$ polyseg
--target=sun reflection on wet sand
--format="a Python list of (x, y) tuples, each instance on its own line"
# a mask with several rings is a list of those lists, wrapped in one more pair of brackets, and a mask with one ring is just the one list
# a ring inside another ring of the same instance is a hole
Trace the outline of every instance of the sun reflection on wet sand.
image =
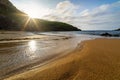
[(31, 52), (35, 52), (37, 47), (36, 46), (36, 41), (32, 40), (27, 44), (29, 45), (29, 49)]
[(28, 49), (27, 56), (31, 59), (35, 58), (36, 56), (36, 49), (37, 51), (36, 41), (34, 40), (32, 40), (28, 42)]

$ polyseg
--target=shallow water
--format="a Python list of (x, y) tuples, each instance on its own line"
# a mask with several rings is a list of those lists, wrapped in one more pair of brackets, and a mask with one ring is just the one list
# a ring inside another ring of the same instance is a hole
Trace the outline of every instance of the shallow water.
[(52, 36), (44, 39), (44, 37), (40, 39), (36, 39), (24, 41), (15, 41), (14, 43), (14, 40), (10, 42), (6, 42), (0, 43), (0, 78), (2, 78), (6, 76), (15, 74), (16, 72), (23, 71), (27, 69), (30, 69), (35, 66), (39, 65), (48, 61), (52, 59), (56, 58), (61, 55), (65, 54), (73, 50), (77, 45), (78, 41), (79, 40), (75, 39), (75, 35), (73, 39), (72, 37), (74, 36), (68, 37), (71, 35), (66, 36), (62, 35), (65, 37), (57, 36), (52, 37), (54, 36)]
[[(63, 32), (49, 32), (47, 33), (52, 35), (55, 34), (60, 35), (61, 34), (65, 34), (78, 35), (84, 34), (89, 35), (94, 35), (99, 36), (104, 33), (108, 33), (112, 35), (119, 35), (120, 37), (120, 31), (108, 30), (92, 30), (94, 31), (90, 30), (91, 31), (87, 30), (89, 31), (77, 31)], [(46, 31), (45, 33), (41, 33), (43, 34), (47, 34)], [(39, 34), (39, 33), (38, 32), (38, 34)]]
[(45, 36), (47, 35), (49, 37), (43, 37), (39, 39), (22, 40), (14, 41), (15, 40), (10, 41), (0, 42), (0, 78), (2, 79), (4, 77), (14, 75), (16, 73), (31, 69), (34, 67), (39, 65), (40, 66), (45, 63), (60, 56), (65, 55), (70, 52), (74, 50), (77, 47), (78, 43), (83, 42), (81, 41), (88, 40), (97, 38), (101, 38), (99, 36), (95, 36), (80, 34), (78, 34), (70, 32), (62, 32), (58, 33), (58, 32), (53, 33), (47, 32), (49, 33), (33, 33), (32, 36), (40, 35), (42, 34), (42, 36), (45, 35)]

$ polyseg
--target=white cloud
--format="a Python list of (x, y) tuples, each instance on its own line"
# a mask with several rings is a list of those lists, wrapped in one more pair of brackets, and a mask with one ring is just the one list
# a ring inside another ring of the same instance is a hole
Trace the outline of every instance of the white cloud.
[[(66, 0), (61, 2), (57, 4), (55, 8), (52, 9), (48, 8), (47, 8), (39, 3), (39, 1), (41, 0), (20, 0), (20, 2), (19, 2), (15, 0), (9, 0), (12, 1), (15, 5), (16, 3), (16, 7), (20, 9), (21, 10), (22, 10), (27, 13), (31, 13), (32, 12), (31, 16), (32, 15), (35, 15), (37, 17), (41, 17), (39, 18), (43, 17), (43, 19), (58, 21), (66, 22), (82, 29), (111, 29), (115, 28), (120, 27), (120, 0), (117, 1), (117, 2), (110, 4), (104, 4), (97, 7), (91, 10), (90, 9), (86, 9), (82, 11), (81, 10), (82, 7), (80, 7), (77, 5), (71, 2), (71, 0)], [(38, 3), (36, 3), (37, 1)], [(79, 12), (80, 11), (82, 12)], [(45, 15), (47, 16), (44, 16)]]
[(54, 20), (66, 22), (70, 19), (68, 18), (70, 18), (75, 15), (78, 8), (79, 7), (75, 5), (68, 0), (61, 2), (57, 4), (56, 8), (52, 10), (52, 12), (48, 15), (44, 16), (44, 19)]
[(69, 1), (62, 1), (64, 2), (60, 2), (57, 6), (55, 10), (55, 13), (57, 13), (61, 15), (68, 16), (69, 16), (73, 15), (75, 11), (77, 8), (77, 6), (76, 6)]
[(82, 25), (83, 25), (85, 26), (81, 28), (86, 29), (86, 28), (89, 29), (97, 29), (95, 28), (100, 29), (112, 29), (120, 27), (120, 23), (119, 25), (120, 21), (120, 1), (119, 1), (117, 2), (116, 2), (112, 4), (108, 4), (102, 5), (92, 10), (86, 10), (82, 12), (81, 11), (80, 18), (83, 18), (83, 20), (79, 20)]
[(64, 1), (57, 4), (56, 8), (52, 10), (52, 13), (44, 17), (45, 19), (54, 20), (66, 22), (78, 27), (84, 29), (111, 29), (115, 28), (120, 27), (120, 1), (110, 4), (105, 4), (97, 7), (91, 10), (87, 9), (82, 11), (83, 12), (77, 13), (78, 7), (79, 9), (81, 8), (72, 3), (68, 0), (66, 1)]

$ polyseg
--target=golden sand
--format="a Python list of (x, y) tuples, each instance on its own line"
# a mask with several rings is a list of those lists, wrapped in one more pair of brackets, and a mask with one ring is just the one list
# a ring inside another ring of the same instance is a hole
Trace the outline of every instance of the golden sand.
[(4, 80), (120, 80), (120, 39), (95, 39), (97, 40), (86, 41), (82, 44), (84, 44), (81, 50), (81, 48), (80, 48), (71, 53), (64, 57), (58, 60), (56, 60), (44, 66), (31, 70), (24, 73), (19, 74)]

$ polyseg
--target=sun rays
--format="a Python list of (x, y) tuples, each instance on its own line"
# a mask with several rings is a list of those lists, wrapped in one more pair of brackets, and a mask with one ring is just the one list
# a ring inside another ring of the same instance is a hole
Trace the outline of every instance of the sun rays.
[(26, 30), (25, 29), (30, 21), (31, 19), (29, 16), (28, 18), (24, 25), (22, 30)]
[(34, 30), (39, 30), (40, 27), (38, 26), (40, 26), (39, 21), (39, 20), (35, 18), (31, 18), (28, 14), (22, 13), (15, 13), (16, 16), (20, 16), (23, 20), (20, 22), (22, 23), (21, 26), (21, 30), (23, 31), (27, 29), (32, 28)]
[(38, 22), (33, 18), (32, 18), (28, 16), (26, 21), (25, 22), (25, 23), (22, 29), (23, 31), (28, 28), (31, 27), (37, 30), (39, 30)]

